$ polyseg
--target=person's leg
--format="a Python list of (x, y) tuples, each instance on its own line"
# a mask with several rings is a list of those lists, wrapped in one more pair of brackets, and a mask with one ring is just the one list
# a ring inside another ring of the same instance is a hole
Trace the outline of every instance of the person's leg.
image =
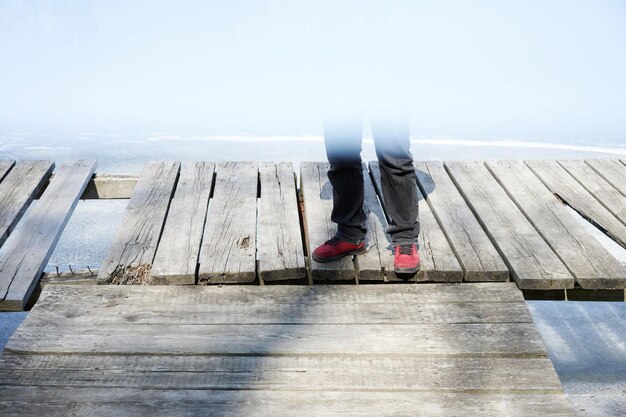
[(338, 119), (326, 119), (324, 125), (324, 136), (326, 152), (330, 167), (328, 174), (328, 178), (333, 190), (333, 208), (331, 216), (331, 220), (336, 223), (338, 228), (336, 237), (349, 243), (358, 244), (365, 239), (367, 216), (364, 211), (364, 186), (362, 172), (361, 150), (363, 118), (354, 116)]
[(419, 248), (418, 238), (419, 232), (417, 187), (412, 155), (410, 151), (409, 128), (408, 118), (399, 118), (393, 119), (372, 117), (370, 121), (381, 174), (381, 186), (385, 204), (385, 208), (390, 220), (387, 231), (391, 236), (393, 245), (409, 243), (414, 244)]

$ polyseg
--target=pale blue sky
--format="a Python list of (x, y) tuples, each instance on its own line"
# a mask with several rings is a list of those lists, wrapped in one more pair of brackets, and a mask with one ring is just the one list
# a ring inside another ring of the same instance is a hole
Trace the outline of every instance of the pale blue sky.
[(2, 132), (103, 132), (154, 131), (201, 134), (222, 133), (293, 134), (321, 132), (322, 108), (355, 108), (364, 103), (402, 103), (411, 110), (413, 134), (479, 138), (523, 138), (570, 141), (626, 143), (626, 0), (428, 1), (314, 1), (286, 0), (232, 1), (0, 0), (0, 123)]

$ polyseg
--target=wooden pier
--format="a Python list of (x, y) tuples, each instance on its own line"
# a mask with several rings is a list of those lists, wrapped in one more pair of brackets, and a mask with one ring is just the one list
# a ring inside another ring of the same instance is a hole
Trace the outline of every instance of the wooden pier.
[(0, 363), (0, 412), (4, 416), (135, 416), (338, 416), (574, 416), (519, 290), (511, 283), (475, 283), (471, 284), (377, 285), (185, 286), (48, 286), (31, 312), (9, 342)]
[[(97, 283), (185, 284), (354, 283), (388, 283), (401, 281), (393, 272), (390, 240), (385, 231), (388, 220), (380, 187), (380, 175), (377, 162), (364, 163), (365, 207), (368, 217), (368, 254), (330, 264), (318, 264), (307, 255), (332, 235), (336, 227), (330, 220), (332, 189), (327, 178), (328, 163), (305, 162), (300, 165), (299, 184), (291, 162), (201, 162), (149, 161), (140, 175), (94, 174), (95, 162), (79, 161), (62, 164), (54, 171), (52, 161), (0, 161), (0, 310), (21, 310), (27, 306), (67, 221), (80, 198), (130, 198), (127, 210), (108, 253), (97, 273)], [(623, 299), (626, 282), (626, 269), (570, 214), (567, 204), (621, 245), (626, 248), (626, 164), (620, 160), (476, 161), (416, 162), (416, 176), (419, 198), (421, 271), (408, 280), (419, 282), (447, 282), (514, 281), (519, 288), (538, 298), (566, 297), (566, 291), (603, 294), (612, 299)]]
[[(0, 161), (0, 311), (34, 308), (10, 341), (0, 364), (0, 411), (4, 415), (109, 415), (113, 414), (146, 415), (245, 415), (573, 415), (524, 302), (524, 296), (544, 299), (584, 297), (625, 301), (626, 270), (568, 210), (568, 205), (626, 249), (626, 162), (618, 160), (538, 161), (476, 161), (416, 162), (419, 202), (421, 271), (413, 277), (395, 277), (377, 162), (364, 163), (365, 207), (368, 217), (368, 253), (330, 264), (319, 264), (309, 257), (311, 250), (334, 234), (335, 226), (330, 220), (332, 189), (327, 178), (328, 163), (303, 162), (297, 176), (290, 162), (201, 162), (149, 161), (140, 174), (116, 175), (95, 172), (95, 161), (66, 162), (55, 168), (51, 161)], [(76, 277), (47, 275), (42, 272), (80, 198), (131, 199), (113, 242), (99, 270)], [(56, 282), (105, 285), (49, 285)]]

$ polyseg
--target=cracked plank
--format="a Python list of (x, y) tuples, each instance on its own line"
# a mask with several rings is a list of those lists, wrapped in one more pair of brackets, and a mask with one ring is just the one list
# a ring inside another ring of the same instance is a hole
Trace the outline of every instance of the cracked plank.
[(626, 226), (617, 218), (555, 160), (533, 160), (524, 162), (530, 168), (553, 193), (556, 194), (570, 206), (584, 217), (597, 225), (619, 244), (626, 248)]
[(261, 187), (261, 195), (259, 201), (259, 211), (257, 220), (258, 234), (258, 243), (257, 258), (260, 278), (266, 281), (270, 281), (306, 278), (306, 271), (302, 238), (299, 219), (295, 177), (292, 162), (262, 162), (259, 167), (259, 175)]
[(148, 273), (153, 261), (167, 212), (180, 168), (180, 163), (176, 161), (150, 161), (145, 163), (143, 171), (127, 207), (123, 218), (113, 242), (98, 274), (98, 283), (113, 283), (120, 284), (145, 282)]
[(203, 230), (213, 181), (214, 163), (210, 162), (195, 162), (189, 161), (183, 163), (174, 196), (172, 199), (163, 231), (149, 275), (149, 281), (153, 284), (195, 284), (198, 261)]
[(258, 185), (258, 166), (257, 162), (234, 161), (218, 162), (216, 169), (216, 175), (214, 192), (209, 204), (200, 254), (198, 279), (199, 283), (250, 283), (256, 279), (256, 264), (255, 260), (256, 240), (257, 193)]
[(487, 166), (527, 218), (565, 264), (582, 288), (593, 289), (614, 289), (623, 288), (626, 283), (626, 268), (599, 243), (569, 212), (564, 204), (556, 198), (522, 161), (487, 161)]

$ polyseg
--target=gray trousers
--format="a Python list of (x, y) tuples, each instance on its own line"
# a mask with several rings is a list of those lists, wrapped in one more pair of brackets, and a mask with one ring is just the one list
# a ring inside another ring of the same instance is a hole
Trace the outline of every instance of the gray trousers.
[[(370, 119), (381, 176), (381, 185), (386, 211), (390, 221), (386, 231), (390, 234), (393, 245), (407, 243), (418, 243), (419, 227), (417, 189), (413, 159), (410, 148), (408, 119), (392, 120)], [(348, 242), (356, 244), (364, 240), (367, 229), (366, 222), (367, 216), (364, 210), (364, 188), (361, 157), (363, 118), (356, 117), (347, 119), (325, 121), (324, 134), (326, 152), (330, 166), (328, 173), (328, 179), (333, 188), (333, 208), (331, 218), (338, 226), (337, 237)]]

